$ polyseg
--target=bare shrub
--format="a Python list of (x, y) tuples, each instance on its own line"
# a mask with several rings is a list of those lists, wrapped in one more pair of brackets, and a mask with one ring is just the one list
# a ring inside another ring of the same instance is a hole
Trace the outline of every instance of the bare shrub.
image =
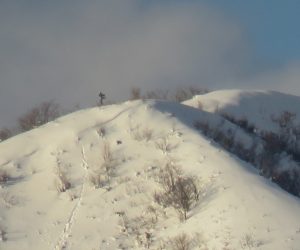
[(72, 201), (78, 198), (78, 196), (74, 191), (73, 193), (70, 189), (67, 193), (70, 201)]
[(246, 117), (239, 118), (235, 118), (235, 117), (227, 113), (222, 112), (221, 115), (221, 116), (227, 120), (243, 129), (244, 131), (248, 133), (253, 134), (255, 130), (255, 125), (251, 124)]
[(145, 245), (147, 249), (149, 249), (152, 242), (152, 237), (153, 239), (152, 235), (153, 234), (149, 232), (145, 232), (145, 238), (146, 242)]
[[(281, 187), (293, 195), (300, 196), (300, 173), (299, 168), (293, 166), (300, 160), (300, 155), (291, 142), (289, 138), (291, 135), (288, 131), (293, 132), (288, 129), (283, 129), (280, 133), (268, 132), (261, 132), (257, 135), (252, 134), (252, 145), (250, 148), (245, 146), (243, 142), (236, 140), (233, 132), (229, 130), (223, 132), (222, 128), (210, 127), (207, 122), (197, 121), (194, 125), (197, 129), (201, 130), (205, 135), (213, 138), (215, 142), (222, 146), (228, 151), (233, 153), (241, 159), (253, 164), (260, 170), (260, 174), (268, 178), (270, 178)], [(284, 168), (279, 165), (281, 165), (280, 161), (284, 157), (290, 159), (288, 168)], [(287, 124), (290, 118), (282, 118), (282, 124)], [(248, 128), (252, 130), (251, 126), (248, 125)], [(259, 147), (259, 151), (255, 151)], [(291, 137), (298, 137), (295, 135)], [(237, 123), (242, 121), (236, 121)]]
[(5, 170), (1, 169), (0, 170), (0, 184), (4, 184), (8, 182), (11, 178), (10, 174)]
[(146, 141), (150, 141), (152, 138), (153, 134), (153, 130), (149, 129), (150, 128), (146, 128), (142, 130), (142, 138), (146, 140)]
[(284, 113), (283, 111), (279, 117), (274, 117), (276, 116), (272, 115), (271, 118), (274, 122), (278, 123), (281, 128), (293, 127), (293, 121), (295, 120), (296, 116), (296, 114), (288, 111), (284, 111)]
[(260, 170), (260, 174), (268, 178), (270, 178), (273, 174), (274, 169), (271, 167), (269, 166), (276, 166), (276, 165), (278, 161), (277, 157), (270, 153), (266, 153), (266, 152), (262, 154), (261, 153), (259, 165)]
[(136, 241), (139, 245), (140, 246), (148, 249), (150, 246), (152, 242), (152, 235), (150, 232), (150, 231), (153, 227), (153, 223), (152, 225), (149, 219), (143, 216), (137, 216), (135, 217), (130, 219), (129, 226), (130, 224), (130, 234), (134, 236), (136, 240)]
[(178, 210), (177, 206), (172, 202), (174, 202), (173, 197), (172, 195), (164, 193), (164, 192), (155, 191), (153, 195), (153, 198), (156, 203), (160, 205), (164, 208), (172, 206), (170, 207), (172, 207), (177, 211), (179, 212), (179, 218), (181, 221), (184, 220), (183, 213), (182, 215), (181, 210)]
[[(121, 231), (122, 233), (126, 233), (128, 235), (133, 235), (137, 238), (140, 238), (141, 233), (140, 232), (141, 229), (139, 223), (141, 222), (141, 218), (139, 217), (133, 218), (130, 219), (124, 211), (116, 212), (116, 214), (120, 217), (119, 224), (121, 227)], [(139, 245), (141, 244), (140, 240), (138, 240)]]
[(101, 126), (97, 131), (97, 135), (98, 133), (99, 137), (103, 137), (101, 138), (105, 137), (106, 133), (106, 130), (104, 126)]
[[(295, 126), (294, 122), (295, 114), (287, 111), (277, 118), (272, 117), (273, 121), (279, 124), (280, 129), (278, 133), (263, 131), (255, 131), (255, 127), (246, 120), (248, 119), (237, 119), (227, 114), (221, 114), (225, 119), (233, 123), (246, 132), (247, 132), (252, 141), (252, 147), (247, 146), (236, 138), (234, 133), (230, 130), (225, 131), (223, 126), (211, 126), (205, 121), (197, 121), (193, 124), (196, 129), (201, 130), (203, 134), (211, 138), (217, 143), (229, 151), (233, 153), (241, 159), (254, 165), (260, 170), (260, 174), (268, 178), (290, 193), (299, 197), (300, 195), (300, 172), (299, 168), (300, 154), (300, 145), (299, 141), (300, 137), (300, 126)], [(283, 167), (282, 162), (285, 158), (286, 162)]]
[(173, 163), (171, 160), (168, 160), (168, 161), (165, 166), (165, 167), (160, 169), (158, 177), (159, 182), (161, 185), (165, 193), (170, 193), (174, 191), (176, 187), (175, 187), (177, 179), (182, 176), (183, 176), (183, 172), (181, 168)]
[(3, 202), (7, 208), (13, 207), (14, 206), (18, 204), (19, 204), (19, 200), (17, 196), (14, 195), (7, 191), (4, 191), (3, 193), (2, 191), (0, 196)]
[(195, 121), (194, 126), (197, 130), (201, 130), (204, 135), (210, 137), (217, 143), (223, 147), (227, 150), (234, 153), (239, 157), (244, 160), (248, 161), (252, 160), (253, 161), (254, 156), (250, 154), (252, 153), (253, 155), (254, 151), (253, 148), (249, 149), (245, 148), (244, 144), (240, 141), (236, 141), (235, 137), (235, 133), (230, 129), (227, 129), (226, 131), (219, 128), (214, 127), (210, 127), (210, 125), (205, 121)]
[(101, 173), (97, 172), (92, 173), (89, 177), (89, 180), (92, 185), (97, 189), (97, 188), (101, 188), (103, 186), (103, 182)]
[(286, 143), (282, 140), (281, 139), (279, 135), (272, 132), (267, 132), (263, 134), (262, 137), (264, 139), (265, 143), (265, 150), (270, 153), (273, 154), (280, 153), (278, 152), (284, 151), (284, 150), (286, 147)]
[(190, 250), (192, 246), (192, 241), (190, 237), (187, 234), (183, 233), (181, 234), (176, 236), (170, 240), (172, 246), (172, 250)]
[(142, 141), (143, 140), (147, 141), (147, 142), (151, 140), (153, 135), (153, 130), (152, 130), (148, 128), (140, 129), (140, 128), (138, 125), (136, 128), (132, 128), (130, 129), (131, 133), (131, 134), (133, 138), (134, 139), (138, 141)]
[(222, 144), (222, 143), (224, 140), (226, 135), (225, 134), (222, 130), (215, 130), (212, 135), (212, 139), (217, 142), (221, 144)]
[(56, 118), (60, 115), (59, 106), (58, 104), (53, 101), (47, 101), (49, 102), (44, 102), (35, 107), (26, 113), (21, 117), (19, 119), (19, 125), (22, 131), (27, 131), (44, 124)]
[(158, 178), (163, 190), (161, 193), (155, 192), (154, 197), (155, 202), (165, 207), (172, 206), (179, 213), (180, 219), (185, 220), (187, 219), (187, 214), (191, 209), (199, 200), (201, 192), (199, 188), (198, 182), (198, 178), (193, 176), (183, 176), (181, 167), (176, 166), (168, 163), (164, 168), (160, 170)]
[(255, 130), (255, 126), (248, 121), (247, 118), (243, 117), (244, 118), (239, 119), (237, 122), (238, 125), (246, 131), (250, 133), (253, 133)]
[(102, 155), (103, 163), (101, 167), (103, 169), (105, 177), (109, 185), (110, 183), (111, 177), (113, 177), (115, 170), (116, 165), (111, 148), (109, 143), (105, 142), (103, 146)]
[(64, 192), (71, 188), (71, 183), (68, 179), (65, 172), (62, 171), (58, 169), (56, 182), (55, 185), (56, 183), (56, 188), (59, 193)]
[(203, 94), (208, 93), (208, 91), (207, 89), (193, 86), (188, 86), (190, 87), (180, 87), (175, 91), (174, 100), (178, 101), (176, 102), (181, 102), (192, 98), (193, 96)]
[(196, 95), (207, 93), (210, 92), (205, 88), (204, 88), (196, 86), (182, 86), (174, 90), (162, 89), (161, 88), (152, 90), (146, 91), (144, 95), (142, 95), (140, 88), (136, 87), (131, 88), (130, 93), (130, 98), (131, 100), (142, 99), (148, 99), (167, 100), (181, 102), (185, 100), (189, 99)]
[(0, 131), (0, 142), (5, 140), (11, 137), (12, 136), (12, 132), (8, 129), (6, 128), (2, 128)]
[(127, 214), (123, 211), (117, 211), (116, 214), (117, 215), (120, 217), (119, 224), (120, 225), (122, 229), (120, 230), (124, 233), (125, 232), (128, 232), (129, 228), (129, 220)]
[(28, 112), (20, 118), (19, 119), (19, 125), (22, 131), (26, 131), (34, 128), (40, 125), (41, 125), (41, 123), (39, 119), (39, 112), (37, 108), (34, 108)]
[(284, 150), (286, 151), (293, 156), (293, 158), (297, 160), (298, 162), (300, 159), (300, 149), (299, 145), (300, 135), (300, 126), (299, 124), (295, 124), (296, 114), (288, 111), (285, 111), (278, 117), (271, 116), (271, 119), (279, 125), (280, 129), (278, 137), (284, 146)]
[(222, 139), (222, 144), (225, 149), (230, 151), (233, 148), (235, 141), (234, 135), (235, 136), (231, 131), (232, 130), (227, 131), (227, 134), (224, 134), (224, 137)]
[(158, 89), (157, 90), (149, 91), (147, 91), (143, 97), (145, 99), (154, 99), (163, 100), (167, 100), (168, 98), (169, 91), (168, 90)]
[(130, 100), (134, 100), (141, 99), (141, 91), (139, 87), (132, 87), (130, 91)]
[(105, 163), (109, 163), (113, 161), (113, 156), (110, 145), (109, 143), (105, 142), (103, 146), (102, 155), (102, 157)]
[(173, 145), (169, 143), (167, 137), (162, 137), (164, 138), (161, 138), (157, 141), (155, 143), (156, 148), (162, 151), (162, 153), (166, 154), (170, 152), (172, 150), (176, 148), (176, 145)]
[(153, 224), (157, 223), (158, 221), (159, 213), (157, 208), (151, 205), (149, 205), (146, 210), (146, 214), (147, 213), (151, 215), (151, 220)]
[(8, 240), (7, 235), (7, 231), (3, 228), (5, 227), (0, 226), (0, 242), (4, 242)]
[(258, 247), (262, 245), (264, 243), (260, 240), (258, 240), (252, 235), (254, 234), (249, 233), (245, 233), (247, 234), (243, 235), (242, 239), (240, 241), (240, 245), (242, 249), (246, 249), (250, 250)]
[(211, 129), (208, 123), (209, 122), (203, 121), (204, 122), (196, 121), (194, 122), (194, 126), (197, 130), (201, 130), (204, 135), (207, 136), (211, 133)]
[(274, 181), (281, 187), (290, 193), (299, 197), (300, 195), (300, 172), (299, 165), (293, 167), (291, 166), (288, 170), (282, 171), (281, 171), (277, 169), (272, 173), (272, 180)]
[(190, 177), (181, 177), (183, 178), (178, 178), (176, 182), (176, 189), (172, 192), (171, 196), (173, 201), (173, 207), (179, 212), (181, 217), (185, 220), (187, 219), (187, 214), (190, 210), (195, 201), (199, 200), (199, 192), (198, 192), (196, 184), (194, 183), (194, 179)]
[(153, 241), (153, 236), (151, 232), (150, 231), (155, 227), (155, 223), (152, 223), (151, 218), (146, 217), (142, 215), (140, 215), (131, 218), (127, 216), (127, 214), (123, 211), (119, 211), (115, 213), (120, 217), (119, 224), (121, 227), (121, 233), (126, 234), (127, 237), (130, 236), (135, 239), (136, 243), (141, 247), (143, 247), (143, 249), (149, 248)]

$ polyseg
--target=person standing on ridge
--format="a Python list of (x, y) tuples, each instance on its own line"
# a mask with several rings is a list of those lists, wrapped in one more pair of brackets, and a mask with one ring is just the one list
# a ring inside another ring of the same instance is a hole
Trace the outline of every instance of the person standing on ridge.
[(104, 105), (103, 104), (103, 101), (106, 97), (104, 93), (100, 92), (99, 94), (100, 100), (100, 106)]

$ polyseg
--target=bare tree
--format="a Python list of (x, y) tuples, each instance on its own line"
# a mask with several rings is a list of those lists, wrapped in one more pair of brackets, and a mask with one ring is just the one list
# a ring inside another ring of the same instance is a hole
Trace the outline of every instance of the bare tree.
[(143, 95), (139, 87), (132, 87), (130, 91), (130, 98), (131, 100), (142, 99), (148, 99), (167, 100), (181, 102), (185, 100), (189, 99), (196, 95), (207, 93), (210, 92), (205, 88), (204, 88), (197, 86), (183, 86), (173, 90), (164, 89), (160, 88), (146, 91)]
[(174, 96), (174, 100), (178, 102), (181, 102), (189, 99), (196, 95), (198, 95), (208, 93), (208, 90), (204, 88), (197, 87), (191, 86), (187, 87), (179, 87), (176, 91)]
[(179, 177), (176, 182), (175, 190), (171, 193), (172, 200), (173, 202), (173, 206), (180, 214), (183, 218), (185, 221), (187, 218), (187, 213), (190, 211), (193, 204), (195, 200), (199, 199), (195, 197), (196, 194), (198, 198), (198, 192), (197, 188), (195, 191), (196, 184), (195, 186), (194, 179), (190, 177)]
[(144, 96), (145, 99), (152, 99), (167, 100), (168, 98), (169, 91), (168, 90), (158, 89), (157, 90), (149, 91), (148, 90)]
[(141, 99), (141, 91), (139, 87), (132, 87), (130, 93), (130, 100), (134, 100)]
[(294, 121), (296, 117), (296, 114), (288, 111), (283, 111), (279, 117), (277, 117), (271, 116), (271, 118), (274, 122), (278, 123), (281, 128), (287, 128), (292, 126)]
[(173, 164), (173, 163), (170, 159), (166, 164), (164, 168), (160, 169), (159, 176), (159, 181), (165, 193), (172, 193), (176, 188), (176, 182), (179, 177), (183, 175), (183, 173), (182, 169), (178, 166)]
[(5, 140), (11, 137), (12, 136), (12, 132), (8, 129), (6, 128), (2, 128), (0, 131), (0, 142)]
[(56, 118), (60, 115), (59, 106), (58, 104), (53, 101), (47, 101), (49, 102), (44, 102), (33, 108), (21, 117), (19, 119), (19, 125), (22, 131), (27, 131), (34, 128), (44, 124)]
[(181, 168), (173, 164), (167, 163), (165, 167), (160, 170), (158, 178), (163, 190), (163, 193), (155, 193), (154, 196), (155, 201), (164, 206), (171, 206), (175, 208), (179, 212), (180, 218), (187, 220), (187, 214), (191, 209), (195, 203), (199, 200), (201, 192), (199, 188), (198, 182), (198, 178), (191, 176), (184, 176)]

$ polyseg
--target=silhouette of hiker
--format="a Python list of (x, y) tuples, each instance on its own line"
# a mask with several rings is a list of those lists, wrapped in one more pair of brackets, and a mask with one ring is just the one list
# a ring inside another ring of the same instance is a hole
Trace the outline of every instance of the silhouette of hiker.
[(103, 101), (106, 97), (104, 93), (100, 92), (99, 94), (100, 100), (100, 105), (103, 105)]

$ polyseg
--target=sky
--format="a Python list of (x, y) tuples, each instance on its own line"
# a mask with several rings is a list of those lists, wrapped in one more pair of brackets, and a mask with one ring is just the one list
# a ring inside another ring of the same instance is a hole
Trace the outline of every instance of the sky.
[(78, 104), (84, 107), (96, 105), (99, 91), (103, 91), (110, 101), (126, 100), (129, 96), (130, 88), (135, 86), (145, 90), (160, 88), (173, 88), (180, 85), (196, 85), (212, 89), (240, 88), (245, 89), (270, 89), (300, 95), (300, 30), (298, 26), (300, 22), (300, 0), (253, 0), (249, 1), (231, 0), (106, 0), (99, 1), (91, 0), (82, 1), (76, 0), (0, 0), (0, 127), (16, 124), (17, 118), (35, 105), (52, 99), (69, 109)]

